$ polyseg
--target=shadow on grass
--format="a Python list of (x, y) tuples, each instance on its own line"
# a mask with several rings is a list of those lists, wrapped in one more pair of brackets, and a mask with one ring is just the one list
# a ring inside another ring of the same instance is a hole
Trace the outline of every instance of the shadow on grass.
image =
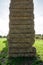
[(9, 61), (7, 65), (9, 64), (10, 65), (43, 65), (43, 61), (40, 60), (40, 57), (38, 60), (37, 57), (19, 57), (15, 58), (11, 57), (13, 58), (9, 58)]
[[(37, 55), (36, 57), (15, 57), (17, 58), (12, 57), (8, 57), (8, 42), (7, 41), (3, 41), (4, 44), (5, 42), (6, 47), (2, 49), (4, 50), (1, 51), (0, 58), (0, 65), (39, 65), (43, 65), (43, 61), (39, 59), (41, 58)], [(6, 62), (6, 60), (7, 60), (7, 61)], [(5, 64), (5, 63), (6, 63), (7, 64)]]

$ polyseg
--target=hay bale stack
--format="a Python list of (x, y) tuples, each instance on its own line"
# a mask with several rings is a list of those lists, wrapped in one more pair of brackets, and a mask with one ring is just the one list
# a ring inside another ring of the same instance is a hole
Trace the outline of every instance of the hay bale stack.
[(33, 0), (11, 0), (10, 7), (10, 12), (9, 19), (10, 17), (9, 28), (10, 29), (9, 32), (8, 40), (9, 46), (9, 56), (15, 57), (20, 56), (32, 56), (35, 54), (33, 54), (35, 51), (35, 49), (33, 50), (32, 46), (35, 40), (34, 39), (35, 34), (34, 33), (34, 20), (33, 7)]

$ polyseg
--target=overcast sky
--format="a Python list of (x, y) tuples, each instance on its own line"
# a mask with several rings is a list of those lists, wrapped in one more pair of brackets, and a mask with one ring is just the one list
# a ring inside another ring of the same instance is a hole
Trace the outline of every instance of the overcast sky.
[[(7, 35), (9, 30), (9, 5), (10, 1), (8, 0), (0, 0), (0, 35)], [(35, 19), (34, 17), (35, 29), (35, 33), (39, 34), (43, 34), (43, 0), (34, 0), (34, 15)]]

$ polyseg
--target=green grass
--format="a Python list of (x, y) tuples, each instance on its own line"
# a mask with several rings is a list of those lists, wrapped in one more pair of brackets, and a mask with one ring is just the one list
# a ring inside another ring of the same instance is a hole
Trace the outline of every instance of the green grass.
[(43, 40), (39, 40), (39, 39), (35, 41), (34, 46), (35, 46), (37, 55), (39, 55), (41, 60), (43, 60)]
[[(43, 40), (38, 39), (36, 40), (35, 41), (35, 42), (33, 46), (36, 48), (36, 55), (38, 55), (43, 62)], [(4, 58), (8, 49), (7, 43), (8, 45), (7, 40), (6, 38), (0, 38), (0, 52), (4, 51), (5, 52), (4, 56), (2, 53), (2, 55)], [(14, 61), (16, 62), (15, 59)], [(0, 55), (0, 57), (1, 57), (1, 56)]]
[[(3, 49), (4, 47), (5, 49), (7, 40), (6, 38), (0, 38), (0, 53)], [(5, 43), (5, 41), (6, 41), (6, 42)]]

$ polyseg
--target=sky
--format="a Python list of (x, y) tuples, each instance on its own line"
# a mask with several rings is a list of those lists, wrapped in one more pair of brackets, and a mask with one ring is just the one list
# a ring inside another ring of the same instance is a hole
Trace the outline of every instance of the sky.
[[(9, 31), (9, 10), (10, 0), (0, 0), (0, 35), (4, 36), (5, 34), (5, 36), (8, 35)], [(34, 26), (36, 35), (37, 34), (43, 34), (43, 0), (33, 0), (34, 6), (34, 23), (35, 25)]]

